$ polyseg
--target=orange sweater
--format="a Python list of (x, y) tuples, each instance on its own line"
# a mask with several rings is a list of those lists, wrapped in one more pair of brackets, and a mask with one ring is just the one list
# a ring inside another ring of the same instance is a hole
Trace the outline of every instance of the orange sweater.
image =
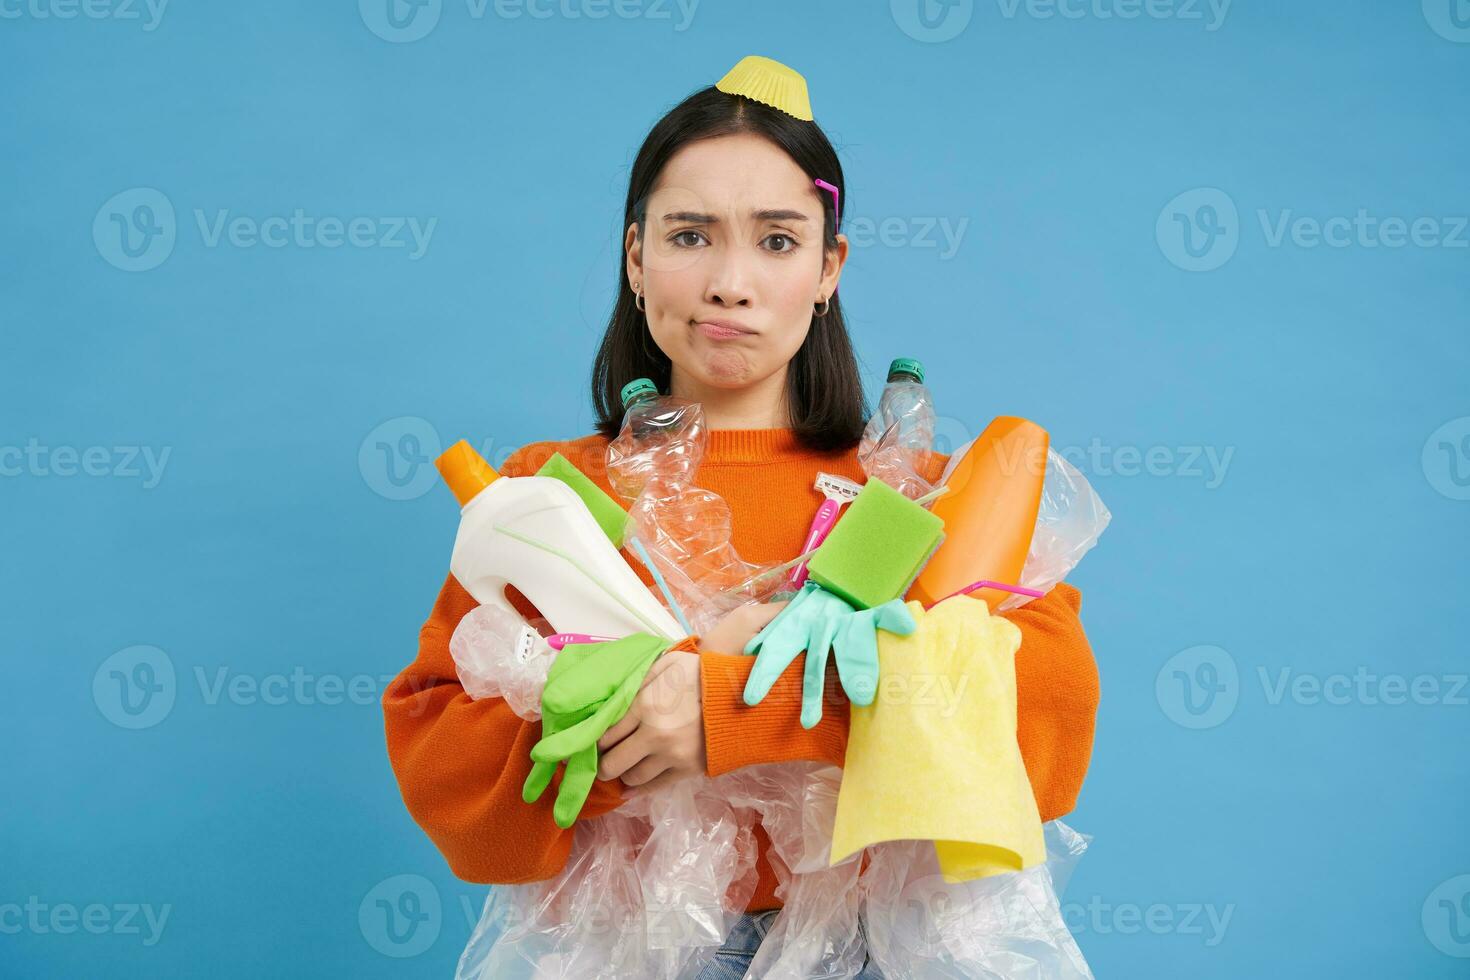
[[(560, 776), (535, 804), (525, 804), (520, 796), (542, 725), (517, 717), (503, 699), (472, 700), (459, 684), (448, 644), (458, 621), (477, 604), (450, 575), (420, 633), (418, 655), (385, 692), (383, 700), (388, 751), (406, 806), (460, 878), (477, 883), (521, 883), (555, 877), (567, 861), (574, 832), (555, 825), (552, 809)], [(1046, 596), (1003, 615), (1020, 628), (1023, 639), (1016, 657), (1019, 743), (1043, 821), (1062, 816), (1073, 808), (1090, 759), (1099, 690), (1097, 670), (1079, 619), (1080, 592), (1063, 582)], [(733, 510), (733, 544), (745, 561), (781, 563), (798, 554), (822, 495), (812, 487), (819, 470), (864, 482), (856, 450), (822, 454), (803, 449), (789, 429), (713, 430), (695, 482), (723, 496)], [(799, 655), (760, 704), (746, 707), (741, 694), (755, 659), (739, 652), (700, 651), (708, 775), (715, 776), (751, 764), (807, 760), (842, 766), (850, 718), (845, 697), (828, 697), (820, 724), (808, 731), (799, 724), (804, 655)], [(571, 441), (532, 443), (514, 453), (500, 469), (506, 477), (532, 474), (557, 451), (610, 493), (605, 470), (606, 438), (594, 435)], [(758, 886), (747, 908), (752, 911), (781, 907), (767, 853), (769, 841), (757, 825)], [(623, 783), (616, 779), (595, 782), (580, 819), (594, 818), (621, 805)], [(509, 598), (529, 617), (535, 608), (512, 588)], [(828, 665), (827, 692), (841, 691), (833, 663)], [(644, 567), (625, 552), (624, 556), (651, 588), (654, 583)], [(929, 478), (937, 479), (948, 457), (935, 454)]]

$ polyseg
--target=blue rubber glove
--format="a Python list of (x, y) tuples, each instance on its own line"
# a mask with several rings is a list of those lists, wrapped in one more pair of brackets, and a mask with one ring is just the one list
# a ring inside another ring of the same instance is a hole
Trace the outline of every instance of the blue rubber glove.
[(878, 679), (876, 628), (882, 628), (903, 635), (913, 632), (917, 625), (901, 600), (896, 599), (874, 609), (861, 611), (809, 580), (789, 603), (745, 648), (746, 653), (760, 652), (743, 693), (746, 705), (758, 704), (797, 655), (806, 650), (801, 721), (803, 728), (812, 729), (821, 719), (828, 653), (835, 652), (840, 681), (850, 700), (861, 705), (870, 704), (875, 696)]

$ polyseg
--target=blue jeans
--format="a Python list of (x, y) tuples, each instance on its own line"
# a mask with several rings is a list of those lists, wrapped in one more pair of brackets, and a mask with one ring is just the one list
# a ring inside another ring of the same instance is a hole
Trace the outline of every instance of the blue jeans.
[[(714, 960), (703, 969), (695, 980), (739, 980), (744, 977), (758, 948), (773, 924), (780, 909), (744, 914), (736, 923), (729, 936), (717, 952)], [(856, 980), (882, 980), (883, 976), (867, 956)]]

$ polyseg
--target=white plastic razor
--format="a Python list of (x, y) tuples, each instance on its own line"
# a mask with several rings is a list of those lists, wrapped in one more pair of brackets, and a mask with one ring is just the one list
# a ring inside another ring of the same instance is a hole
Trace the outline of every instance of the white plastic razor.
[[(842, 477), (819, 471), (814, 486), (825, 498), (813, 519), (801, 553), (807, 553), (820, 545), (837, 521), (842, 506), (856, 498), (862, 489), (861, 485)], [(789, 578), (789, 587), (793, 589), (800, 588), (807, 578), (807, 560), (804, 560), (793, 569)]]

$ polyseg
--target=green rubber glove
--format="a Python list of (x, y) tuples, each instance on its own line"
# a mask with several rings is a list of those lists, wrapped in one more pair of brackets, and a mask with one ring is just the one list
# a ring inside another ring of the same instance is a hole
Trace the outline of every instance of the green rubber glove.
[(743, 693), (746, 705), (759, 704), (779, 677), (801, 651), (806, 650), (801, 719), (802, 728), (811, 729), (821, 720), (828, 653), (835, 654), (840, 683), (851, 702), (863, 705), (871, 704), (876, 692), (878, 680), (876, 629), (882, 628), (903, 636), (913, 632), (917, 624), (900, 598), (868, 610), (855, 610), (851, 605), (809, 580), (791, 602), (745, 647), (745, 653), (760, 652)]
[(564, 829), (571, 827), (583, 806), (596, 776), (599, 757), (596, 743), (629, 709), (654, 661), (674, 645), (674, 641), (639, 632), (615, 641), (567, 646), (553, 661), (542, 697), (542, 739), (530, 750), (533, 766), (523, 787), (523, 801), (534, 802), (541, 796), (560, 762), (567, 765), (553, 810), (555, 822)]

